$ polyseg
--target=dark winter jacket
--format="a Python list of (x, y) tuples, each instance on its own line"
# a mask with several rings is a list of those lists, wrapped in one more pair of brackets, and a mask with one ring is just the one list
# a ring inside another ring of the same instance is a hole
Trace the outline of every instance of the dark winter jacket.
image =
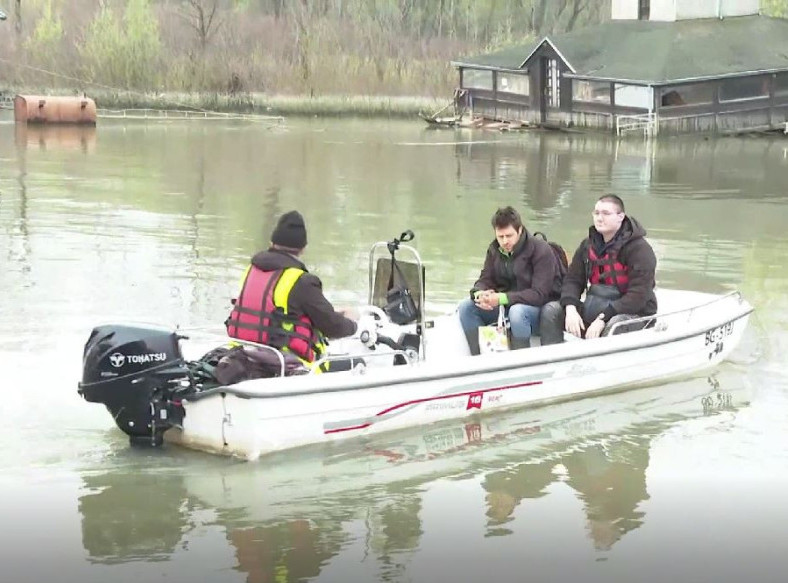
[(252, 265), (264, 271), (273, 271), (293, 267), (306, 271), (296, 282), (288, 297), (288, 312), (296, 316), (305, 315), (311, 320), (313, 325), (328, 338), (339, 338), (349, 336), (356, 332), (356, 323), (335, 310), (331, 303), (323, 296), (321, 280), (315, 275), (307, 272), (305, 265), (294, 256), (282, 251), (273, 248), (266, 251), (258, 252), (251, 260)]
[(618, 261), (627, 268), (628, 282), (627, 291), (604, 310), (606, 322), (616, 314), (625, 314), (643, 316), (655, 314), (657, 310), (657, 300), (654, 292), (655, 282), (656, 258), (652, 248), (645, 238), (646, 232), (636, 219), (626, 216), (614, 238), (605, 245), (602, 237), (592, 225), (589, 230), (589, 237), (582, 241), (574, 254), (562, 287), (560, 302), (562, 306), (575, 305), (579, 310), (582, 305), (580, 299), (581, 295), (587, 288), (591, 269), (588, 250), (590, 245), (594, 245), (595, 251), (599, 257), (611, 250), (617, 251)]
[(493, 241), (488, 248), (484, 264), (478, 280), (474, 285), (474, 290), (484, 290), (489, 289), (506, 293), (509, 305), (519, 303), (540, 307), (551, 300), (558, 299), (560, 288), (560, 279), (556, 257), (548, 243), (541, 239), (531, 236), (525, 228), (523, 233), (510, 255), (502, 251), (497, 241)]

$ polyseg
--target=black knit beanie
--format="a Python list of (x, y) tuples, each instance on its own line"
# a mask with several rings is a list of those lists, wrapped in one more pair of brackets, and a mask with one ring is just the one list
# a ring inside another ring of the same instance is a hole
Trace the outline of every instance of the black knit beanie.
[(290, 211), (281, 216), (271, 236), (271, 243), (293, 249), (303, 249), (307, 244), (307, 237), (305, 225), (303, 217), (298, 211)]

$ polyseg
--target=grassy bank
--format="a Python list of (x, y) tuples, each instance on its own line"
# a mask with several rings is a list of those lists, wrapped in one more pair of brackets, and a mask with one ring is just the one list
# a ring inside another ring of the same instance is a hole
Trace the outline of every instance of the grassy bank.
[(317, 96), (271, 95), (260, 93), (235, 94), (201, 93), (179, 93), (151, 94), (128, 93), (122, 94), (98, 91), (90, 94), (100, 109), (148, 108), (153, 109), (189, 109), (222, 112), (290, 116), (358, 116), (381, 117), (411, 117), (420, 111), (431, 112), (443, 107), (449, 101), (451, 96), (441, 99), (426, 97), (384, 96), (343, 96), (339, 95)]
[[(260, 93), (228, 94), (210, 93), (160, 93), (116, 92), (104, 90), (86, 92), (87, 96), (93, 99), (99, 109), (114, 110), (135, 109), (186, 110), (283, 116), (316, 116), (397, 117), (406, 118), (415, 116), (420, 112), (431, 113), (445, 106), (450, 101), (451, 95), (441, 99), (415, 96), (347, 96), (335, 95), (323, 96), (271, 95)], [(64, 96), (82, 94), (71, 89), (53, 90), (29, 89), (7, 89), (2, 92), (11, 99), (15, 94), (33, 95), (57, 95)]]

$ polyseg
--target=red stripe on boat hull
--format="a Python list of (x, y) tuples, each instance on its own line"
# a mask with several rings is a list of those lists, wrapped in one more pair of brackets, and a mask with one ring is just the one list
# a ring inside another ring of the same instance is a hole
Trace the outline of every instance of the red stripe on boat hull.
[[(375, 414), (376, 418), (401, 408), (413, 405), (421, 404), (429, 402), (473, 395), (482, 395), (486, 393), (511, 389), (540, 385), (543, 381), (533, 381), (528, 382), (476, 390), (437, 396), (421, 399), (417, 399), (398, 404), (383, 410)], [(331, 434), (354, 430), (364, 429), (372, 425), (371, 421), (362, 424), (334, 429), (324, 430), (324, 434)]]

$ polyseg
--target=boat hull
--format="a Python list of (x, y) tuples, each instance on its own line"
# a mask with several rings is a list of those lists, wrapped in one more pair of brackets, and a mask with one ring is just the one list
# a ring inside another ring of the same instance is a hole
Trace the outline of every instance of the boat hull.
[(185, 412), (182, 426), (168, 431), (164, 439), (189, 447), (249, 459), (268, 453), (315, 443), (348, 439), (501, 409), (542, 405), (660, 383), (697, 374), (718, 365), (734, 350), (743, 336), (752, 308), (737, 295), (723, 297), (684, 291), (682, 295), (660, 297), (660, 303), (681, 308), (674, 312), (668, 309), (651, 329), (586, 341), (572, 341), (557, 345), (470, 357), (457, 340), (457, 315), (447, 316), (430, 331), (428, 357), (410, 366), (362, 367), (350, 372), (254, 380), (182, 401)]

